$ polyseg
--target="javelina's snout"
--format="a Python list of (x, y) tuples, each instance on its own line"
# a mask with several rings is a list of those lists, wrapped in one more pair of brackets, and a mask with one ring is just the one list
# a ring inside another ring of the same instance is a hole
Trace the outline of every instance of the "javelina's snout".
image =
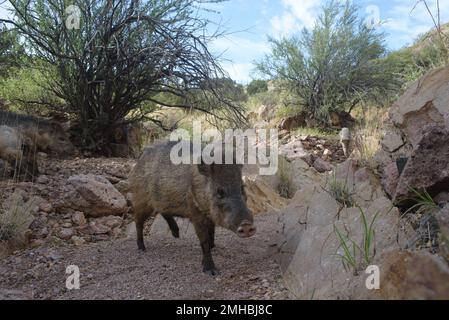
[(253, 236), (256, 232), (256, 228), (253, 223), (248, 221), (245, 221), (241, 223), (237, 230), (237, 235), (242, 238), (248, 238)]

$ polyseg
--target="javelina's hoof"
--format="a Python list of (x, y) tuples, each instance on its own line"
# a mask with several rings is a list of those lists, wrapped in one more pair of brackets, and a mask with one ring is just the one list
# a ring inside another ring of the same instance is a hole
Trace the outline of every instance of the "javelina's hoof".
[(210, 276), (216, 276), (220, 274), (220, 272), (216, 269), (212, 269), (208, 270), (203, 270), (204, 273)]
[(178, 229), (176, 230), (171, 230), (172, 234), (174, 238), (179, 238), (179, 230)]
[(142, 243), (138, 243), (138, 250), (144, 252), (142, 251), (146, 251), (146, 248), (144, 244)]

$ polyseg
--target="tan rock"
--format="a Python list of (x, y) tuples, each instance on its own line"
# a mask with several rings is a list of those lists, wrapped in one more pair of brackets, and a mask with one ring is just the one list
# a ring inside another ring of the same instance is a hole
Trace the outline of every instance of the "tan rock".
[(76, 236), (72, 236), (71, 239), (71, 240), (75, 246), (80, 246), (86, 243), (86, 240), (84, 238)]
[(71, 238), (74, 234), (74, 230), (70, 228), (62, 228), (58, 233), (58, 237), (64, 240), (67, 240)]
[(83, 212), (75, 212), (72, 216), (71, 218), (73, 222), (74, 223), (79, 226), (81, 226), (86, 225), (87, 221)]
[(385, 136), (382, 141), (382, 146), (389, 152), (394, 152), (396, 151), (404, 145), (404, 141), (401, 135), (395, 132), (387, 132)]
[(406, 299), (423, 300), (449, 300), (449, 269), (446, 263), (441, 259), (436, 256), (426, 253), (393, 250), (382, 254), (376, 262), (380, 269), (381, 273), (380, 277), (381, 281), (380, 290), (374, 290), (369, 292), (365, 292), (366, 298), (377, 299), (387, 299), (402, 300)]
[(107, 215), (120, 215), (126, 213), (128, 209), (126, 199), (107, 179), (101, 176), (89, 175), (80, 175), (70, 177), (65, 187), (63, 198), (58, 202), (58, 207), (67, 208), (84, 212), (87, 216), (96, 217)]
[(47, 201), (44, 201), (39, 204), (39, 210), (43, 211), (44, 212), (49, 213), (53, 211), (53, 207), (52, 204)]
[(258, 214), (268, 212), (277, 211), (283, 208), (288, 204), (288, 200), (283, 198), (274, 190), (260, 178), (252, 176), (244, 176), (243, 179), (245, 187), (245, 191), (247, 195), (247, 203), (248, 207), (254, 214)]
[(120, 217), (114, 216), (108, 216), (106, 217), (98, 218), (96, 222), (108, 227), (109, 228), (113, 229), (122, 225), (123, 221), (124, 220)]

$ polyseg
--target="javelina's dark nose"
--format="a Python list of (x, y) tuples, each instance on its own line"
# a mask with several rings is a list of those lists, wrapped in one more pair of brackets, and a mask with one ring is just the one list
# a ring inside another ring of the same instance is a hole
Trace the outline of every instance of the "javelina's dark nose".
[(256, 228), (252, 223), (248, 222), (244, 222), (238, 227), (237, 231), (237, 235), (242, 238), (248, 238), (253, 236), (256, 232)]

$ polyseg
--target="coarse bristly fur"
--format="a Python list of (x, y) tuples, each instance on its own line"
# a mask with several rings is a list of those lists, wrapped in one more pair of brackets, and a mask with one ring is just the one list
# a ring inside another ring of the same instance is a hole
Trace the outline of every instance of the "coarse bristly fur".
[(172, 148), (178, 143), (191, 143), (187, 141), (181, 142), (158, 142), (145, 150), (130, 176), (130, 187), (133, 194), (133, 205), (137, 231), (138, 245), (139, 249), (144, 250), (143, 235), (143, 226), (146, 219), (157, 214), (161, 214), (167, 222), (174, 236), (179, 237), (179, 229), (173, 217), (181, 217), (190, 219), (199, 238), (203, 252), (203, 271), (213, 275), (217, 273), (210, 251), (214, 246), (214, 234), (216, 225), (223, 227), (237, 233), (242, 237), (251, 236), (255, 231), (252, 214), (246, 205), (246, 196), (243, 185), (241, 166), (236, 164), (182, 164), (176, 165), (171, 162), (170, 155)]

